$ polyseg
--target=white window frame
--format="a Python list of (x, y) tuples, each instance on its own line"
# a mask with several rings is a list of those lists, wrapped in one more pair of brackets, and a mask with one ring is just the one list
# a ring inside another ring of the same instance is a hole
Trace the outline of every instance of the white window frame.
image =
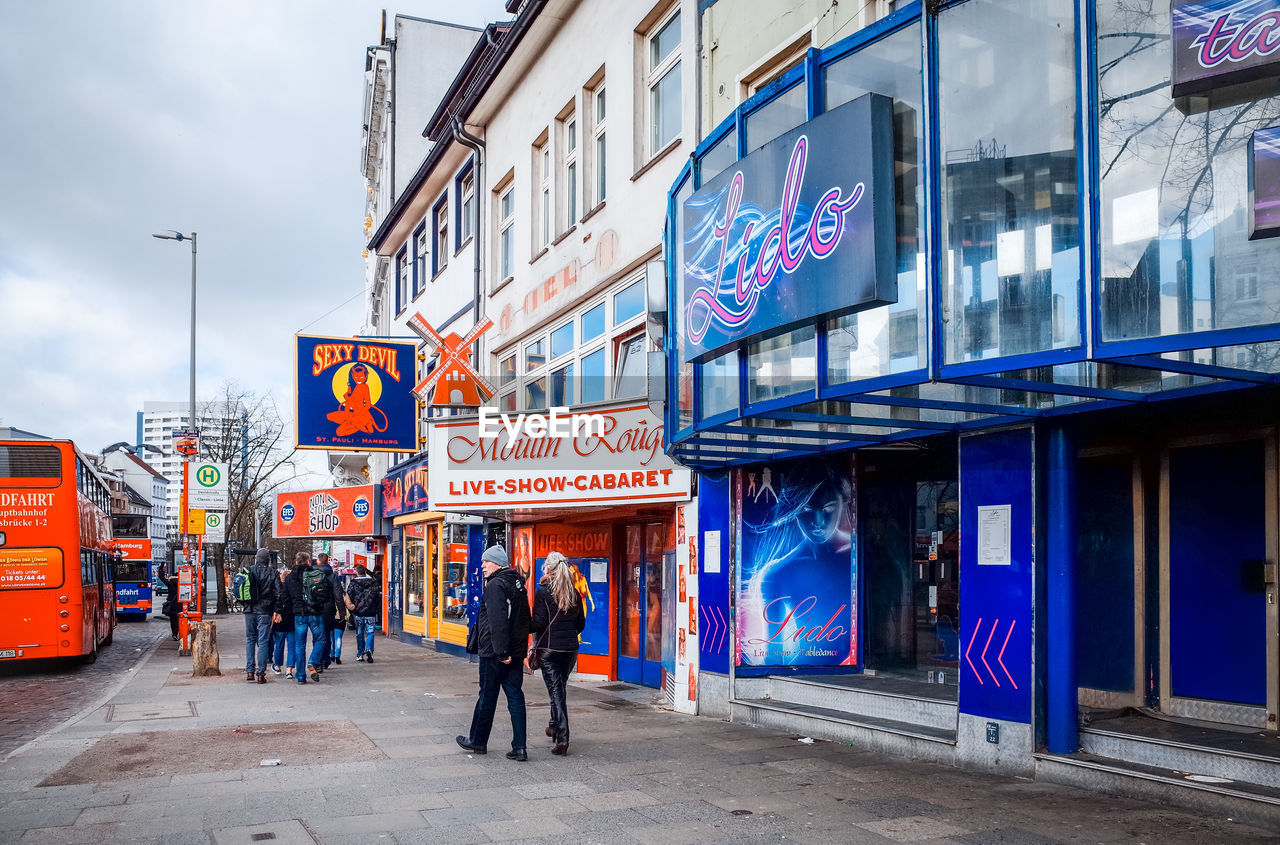
[(432, 208), (432, 234), (435, 245), (435, 259), (432, 265), (433, 269), (432, 278), (445, 270), (447, 266), (450, 251), (448, 238), (449, 220), (449, 200), (447, 190)]
[(562, 189), (560, 192), (563, 197), (563, 216), (564, 224), (561, 231), (566, 231), (577, 223), (581, 212), (581, 206), (579, 202), (581, 183), (581, 173), (580, 154), (582, 138), (577, 113), (572, 109), (559, 120), (561, 148), (563, 152), (561, 166)]
[(459, 239), (458, 248), (461, 249), (473, 236), (475, 189), (475, 170), (472, 166), (463, 176), (459, 183)]
[(549, 247), (554, 236), (554, 198), (554, 175), (550, 135), (545, 130), (533, 150), (533, 166), (536, 177), (535, 182), (537, 186), (533, 200), (534, 239), (533, 248), (535, 254)]
[[(605, 367), (604, 371), (605, 387), (603, 399), (591, 402), (636, 398), (642, 394), (617, 396), (617, 371), (619, 342), (644, 333), (645, 312), (640, 313), (613, 326), (613, 296), (645, 277), (642, 272), (630, 276), (582, 304), (569, 315), (561, 315), (493, 353), (493, 359), (500, 374), (502, 363), (516, 356), (516, 378), (501, 384), (498, 399), (500, 408), (520, 411), (543, 410), (552, 400), (553, 373), (572, 365), (574, 370), (572, 406), (582, 404), (581, 389), (583, 374), (583, 360), (597, 351), (604, 350)], [(552, 359), (551, 334), (571, 321), (574, 325), (575, 345), (571, 352)], [(583, 315), (600, 305), (604, 305), (604, 331), (589, 341), (583, 342)], [(527, 401), (527, 387), (543, 379), (545, 401), (541, 407), (530, 406)], [(545, 360), (530, 368), (526, 349), (541, 340)], [(652, 347), (646, 342), (645, 351)]]
[(425, 282), (432, 276), (428, 271), (429, 244), (428, 240), (430, 229), (425, 219), (416, 230), (413, 239), (414, 282), (412, 286), (412, 300), (416, 300), (425, 289)]
[(514, 182), (509, 180), (498, 187), (495, 191), (495, 218), (497, 231), (496, 236), (497, 247), (494, 251), (497, 264), (497, 274), (499, 285), (514, 276), (515, 264), (515, 207)]
[(589, 177), (591, 184), (592, 209), (604, 202), (607, 195), (607, 103), (606, 88), (602, 79), (593, 89), (589, 89), (587, 101), (590, 105), (591, 125), (591, 145), (587, 155), (590, 167)]
[[(681, 135), (683, 127), (683, 103), (679, 110), (680, 118), (674, 132), (668, 138), (659, 139), (656, 134), (658, 128), (657, 114), (660, 110), (655, 108), (654, 100), (658, 86), (668, 74), (681, 66), (683, 38), (679, 39), (675, 47), (655, 65), (653, 61), (653, 48), (655, 39), (672, 20), (681, 14), (681, 4), (676, 4), (658, 17), (657, 21), (643, 32), (642, 59), (644, 69), (644, 107), (646, 116), (644, 133), (645, 161), (653, 158)], [(677, 89), (677, 96), (682, 98), (683, 79)], [(684, 23), (682, 18), (679, 24), (682, 31)]]

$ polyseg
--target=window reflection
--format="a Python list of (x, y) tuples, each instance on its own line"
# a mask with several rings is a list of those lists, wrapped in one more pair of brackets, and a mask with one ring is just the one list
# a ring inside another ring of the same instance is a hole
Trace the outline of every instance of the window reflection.
[[(1204, 98), (1170, 101), (1168, 84), (1172, 60), (1169, 39), (1148, 34), (1170, 32), (1169, 4), (1134, 4), (1120, 0), (1099, 0), (1097, 7), (1102, 266), (1101, 304), (1103, 340), (1122, 340), (1271, 323), (1280, 311), (1280, 240), (1249, 241), (1248, 143), (1253, 131), (1280, 123), (1275, 81), (1235, 89), (1213, 101)], [(1236, 350), (1195, 349), (1195, 362), (1237, 366)]]
[(919, 215), (923, 147), (921, 119), (921, 73), (919, 24), (914, 24), (826, 67), (823, 73), (825, 108), (830, 110), (868, 93), (880, 93), (894, 100), (895, 197), (899, 302), (833, 319), (828, 324), (828, 381), (833, 384), (923, 368), (926, 364), (926, 292), (922, 251), (924, 219)]
[(943, 167), (945, 360), (952, 362), (1036, 352), (1079, 344), (1078, 314), (1080, 267), (1076, 163), (1076, 101), (1074, 39), (1074, 4), (1069, 0), (973, 0), (945, 11), (939, 18), (939, 64), (945, 68), (939, 94)]

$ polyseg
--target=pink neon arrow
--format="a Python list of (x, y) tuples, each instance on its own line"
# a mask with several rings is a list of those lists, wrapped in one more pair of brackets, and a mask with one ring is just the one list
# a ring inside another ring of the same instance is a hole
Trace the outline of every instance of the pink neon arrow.
[(717, 649), (717, 652), (723, 649), (725, 640), (727, 636), (728, 624), (724, 616), (718, 608), (716, 608), (717, 615), (720, 619), (721, 631), (721, 637), (720, 644)]
[(1016, 623), (1016, 619), (1011, 622), (1010, 627), (998, 656), (997, 663), (1001, 666), (1010, 682), (1016, 691), (1019, 688), (1012, 678), (1007, 667), (1003, 663), (1002, 658)]
[(981, 662), (982, 662), (998, 688), (1000, 685), (998, 679), (990, 668), (985, 656), (995, 631), (998, 629), (999, 620), (996, 619), (989, 634), (985, 645), (980, 655)]
[(975, 628), (965, 652), (965, 659), (978, 680), (980, 684), (985, 684), (980, 675), (976, 670), (976, 666), (972, 662), (970, 656), (970, 652), (974, 641), (982, 625), (982, 618), (979, 618), (977, 625)]

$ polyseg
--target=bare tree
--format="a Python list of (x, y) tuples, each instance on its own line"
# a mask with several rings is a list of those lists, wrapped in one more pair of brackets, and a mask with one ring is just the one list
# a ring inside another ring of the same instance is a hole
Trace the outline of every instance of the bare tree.
[[(229, 464), (229, 502), (225, 522), (228, 539), (252, 546), (257, 536), (257, 526), (265, 521), (263, 528), (269, 535), (274, 491), (294, 477), (296, 448), (271, 394), (258, 394), (229, 382), (224, 384), (219, 398), (207, 404), (201, 416), (215, 423), (201, 430), (201, 458)], [(217, 613), (227, 613), (226, 568), (227, 546), (223, 543), (211, 557), (214, 562), (217, 584)]]

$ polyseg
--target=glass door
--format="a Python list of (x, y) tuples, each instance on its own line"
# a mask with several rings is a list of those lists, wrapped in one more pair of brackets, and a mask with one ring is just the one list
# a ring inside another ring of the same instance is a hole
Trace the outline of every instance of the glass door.
[(619, 584), (618, 675), (620, 680), (652, 687), (660, 687), (662, 650), (662, 604), (664, 568), (667, 562), (668, 530), (663, 522), (644, 525), (626, 525), (622, 530), (622, 563)]

